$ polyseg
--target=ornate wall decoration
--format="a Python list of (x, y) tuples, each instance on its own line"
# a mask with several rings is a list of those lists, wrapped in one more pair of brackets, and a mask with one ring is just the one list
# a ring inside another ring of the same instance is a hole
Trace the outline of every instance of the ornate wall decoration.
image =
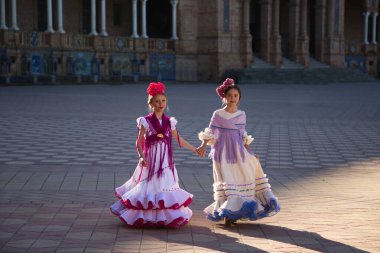
[(134, 57), (133, 54), (122, 54), (124, 55), (116, 54), (112, 54), (110, 58), (110, 62), (109, 66), (110, 70), (110, 74), (113, 76), (132, 76), (133, 72), (133, 61)]
[(125, 43), (123, 39), (119, 38), (117, 38), (116, 43), (117, 50), (118, 49), (124, 49), (125, 47)]
[(163, 80), (174, 80), (176, 79), (175, 70), (176, 62), (176, 58), (174, 54), (160, 54), (154, 53), (149, 55), (150, 61), (150, 75), (159, 77)]
[(366, 73), (366, 57), (364, 56), (357, 55), (355, 56), (346, 56), (345, 59), (345, 67), (351, 70), (358, 70), (364, 73)]
[(38, 33), (36, 32), (32, 32), (30, 35), (30, 44), (35, 47), (36, 45), (37, 47), (40, 43), (40, 38)]
[(68, 72), (73, 75), (89, 76), (93, 73), (91, 72), (92, 62), (94, 57), (94, 53), (86, 52), (67, 52), (66, 56), (70, 59), (68, 62)]

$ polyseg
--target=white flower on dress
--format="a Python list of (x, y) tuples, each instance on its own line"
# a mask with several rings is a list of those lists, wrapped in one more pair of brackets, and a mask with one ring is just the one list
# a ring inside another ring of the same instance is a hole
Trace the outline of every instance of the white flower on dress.
[(244, 145), (249, 145), (254, 141), (254, 137), (253, 139), (252, 135), (248, 135), (246, 131), (244, 131), (243, 138)]
[(200, 132), (198, 135), (199, 140), (203, 141), (208, 140), (207, 145), (214, 145), (216, 141), (215, 138), (214, 134), (212, 132), (211, 128), (205, 128), (205, 130)]

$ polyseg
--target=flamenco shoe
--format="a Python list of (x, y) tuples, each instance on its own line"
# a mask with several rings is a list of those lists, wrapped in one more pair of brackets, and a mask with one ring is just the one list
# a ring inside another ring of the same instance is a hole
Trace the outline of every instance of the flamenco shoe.
[(229, 227), (233, 224), (235, 224), (235, 221), (227, 218), (225, 216), (224, 221), (225, 226)]

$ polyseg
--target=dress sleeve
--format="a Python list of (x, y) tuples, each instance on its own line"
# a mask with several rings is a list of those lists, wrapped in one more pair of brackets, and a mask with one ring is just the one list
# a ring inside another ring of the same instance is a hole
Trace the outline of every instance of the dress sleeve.
[(176, 130), (176, 125), (178, 122), (174, 117), (170, 117), (169, 121), (170, 119), (171, 130)]
[(149, 127), (147, 122), (145, 118), (144, 117), (140, 117), (136, 119), (137, 122), (137, 126), (140, 130), (141, 126), (143, 126), (146, 131)]

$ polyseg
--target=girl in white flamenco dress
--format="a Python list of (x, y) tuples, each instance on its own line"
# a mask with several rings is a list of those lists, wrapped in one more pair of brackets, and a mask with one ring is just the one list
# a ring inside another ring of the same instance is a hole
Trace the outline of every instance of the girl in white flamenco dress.
[(121, 186), (115, 189), (115, 194), (120, 199), (110, 207), (112, 213), (119, 217), (126, 224), (133, 227), (166, 227), (177, 228), (188, 223), (192, 215), (192, 211), (188, 206), (192, 201), (193, 195), (180, 188), (177, 171), (174, 164), (172, 156), (172, 137), (177, 139), (180, 145), (196, 153), (197, 151), (195, 147), (191, 145), (179, 135), (176, 129), (177, 120), (171, 116), (170, 118), (163, 114), (166, 107), (167, 98), (164, 92), (165, 86), (161, 83), (151, 83), (147, 91), (149, 95), (148, 102), (153, 112), (144, 117), (137, 118), (139, 133), (136, 144), (140, 160), (131, 178)]
[(199, 134), (199, 138), (203, 144), (197, 149), (203, 157), (205, 155), (206, 145), (210, 145), (211, 149), (210, 156), (213, 160), (213, 172), (214, 182), (213, 186), (214, 196), (214, 202), (203, 210), (211, 221), (218, 221), (224, 219), (226, 225), (230, 225), (234, 222), (240, 219), (244, 219), (255, 220), (274, 215), (280, 210), (280, 205), (277, 198), (273, 194), (267, 177), (262, 168), (258, 159), (251, 150), (249, 145), (254, 139), (245, 132), (246, 116), (244, 111), (238, 110), (237, 106), (241, 97), (241, 92), (239, 87), (235, 85), (233, 80), (228, 78), (222, 85), (217, 88), (217, 92), (226, 105), (223, 109), (216, 110), (213, 115), (209, 127)]

